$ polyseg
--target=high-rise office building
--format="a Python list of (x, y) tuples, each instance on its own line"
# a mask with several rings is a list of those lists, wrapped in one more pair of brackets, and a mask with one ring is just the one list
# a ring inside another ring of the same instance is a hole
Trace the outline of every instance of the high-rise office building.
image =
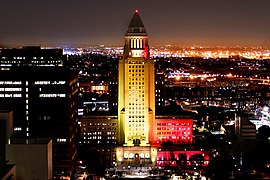
[(25, 139), (25, 143), (28, 143), (28, 139), (33, 138), (51, 138), (53, 141), (53, 157), (54, 171), (71, 171), (76, 159), (77, 153), (75, 145), (75, 134), (77, 121), (76, 94), (78, 90), (77, 85), (77, 73), (69, 70), (65, 65), (66, 59), (61, 49), (42, 49), (39, 47), (26, 47), (18, 49), (4, 49), (1, 51), (0, 64), (0, 108), (12, 110), (14, 120), (13, 124), (14, 128), (14, 138), (21, 138)]
[(118, 117), (119, 121), (118, 126), (118, 141), (126, 146), (132, 146), (137, 145), (144, 146), (148, 146), (150, 142), (153, 138), (151, 133), (155, 116), (155, 108), (154, 63), (153, 59), (149, 59), (149, 55), (148, 36), (145, 28), (140, 18), (138, 11), (136, 11), (128, 27), (128, 30), (125, 35), (125, 42), (123, 58), (119, 60), (118, 83)]

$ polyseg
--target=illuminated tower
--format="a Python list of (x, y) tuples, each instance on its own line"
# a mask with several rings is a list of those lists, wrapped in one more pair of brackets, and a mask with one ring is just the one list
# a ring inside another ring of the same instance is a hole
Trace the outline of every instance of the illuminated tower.
[(125, 37), (124, 53), (123, 58), (119, 60), (118, 85), (118, 142), (127, 146), (148, 146), (153, 139), (153, 131), (152, 129), (155, 116), (154, 72), (154, 62), (149, 56), (148, 35), (137, 10), (136, 10), (126, 32)]

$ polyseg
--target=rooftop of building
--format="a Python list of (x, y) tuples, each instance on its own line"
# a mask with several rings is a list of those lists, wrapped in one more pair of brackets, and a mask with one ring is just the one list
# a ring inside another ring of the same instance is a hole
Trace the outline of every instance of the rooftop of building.
[(156, 107), (156, 116), (174, 116), (189, 117), (189, 118), (191, 117), (195, 117), (197, 114), (194, 112), (185, 110), (180, 106), (174, 105), (170, 105), (172, 106), (166, 106)]
[(3, 105), (1, 106), (0, 104), (0, 113), (7, 113), (14, 112)]
[(53, 81), (62, 80), (66, 80), (73, 79), (77, 78), (78, 75), (78, 71), (72, 70), (69, 69), (64, 66), (47, 67), (43, 66), (44, 67), (34, 66), (15, 66), (17, 67), (12, 67), (12, 69), (7, 71), (0, 71), (0, 78), (3, 82), (3, 80), (9, 81), (24, 80), (32, 81), (30, 80), (41, 80), (39, 81), (46, 80), (55, 80)]
[(137, 9), (134, 14), (128, 27), (128, 29), (127, 34), (132, 33), (146, 33), (146, 30), (142, 21), (139, 15), (139, 13)]
[(1, 179), (6, 175), (14, 168), (17, 166), (14, 164), (6, 164), (2, 166), (1, 165), (0, 163), (0, 179)]
[(1, 49), (1, 55), (4, 57), (8, 57), (25, 56), (46, 56), (51, 56), (55, 57), (55, 56), (59, 57), (63, 56), (63, 49), (48, 49), (42, 48), (39, 46), (23, 46), (25, 47), (17, 48), (11, 48)]
[(27, 142), (25, 138), (11, 138), (11, 144), (33, 144), (31, 145), (36, 144), (47, 144), (51, 142), (49, 141), (53, 141), (49, 138), (42, 138), (28, 139), (28, 140)]

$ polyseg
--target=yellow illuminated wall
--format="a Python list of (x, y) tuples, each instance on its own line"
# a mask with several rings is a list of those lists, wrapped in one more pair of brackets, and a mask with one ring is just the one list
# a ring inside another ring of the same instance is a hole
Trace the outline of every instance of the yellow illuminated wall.
[[(152, 141), (153, 137), (152, 129), (155, 115), (154, 72), (154, 62), (149, 56), (148, 35), (143, 27), (139, 27), (140, 29), (136, 32), (136, 27), (132, 28), (137, 24), (132, 22), (125, 36), (125, 41), (124, 54), (123, 58), (119, 60), (118, 89), (118, 142), (126, 146), (148, 146), (151, 141)], [(138, 14), (135, 14), (132, 21), (136, 18), (138, 18)]]

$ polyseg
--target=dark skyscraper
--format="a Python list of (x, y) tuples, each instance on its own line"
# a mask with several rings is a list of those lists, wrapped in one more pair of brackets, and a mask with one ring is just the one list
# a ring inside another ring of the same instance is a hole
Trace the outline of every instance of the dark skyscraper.
[(74, 145), (77, 117), (77, 113), (75, 104), (77, 90), (77, 72), (71, 72), (65, 65), (66, 59), (61, 49), (42, 49), (38, 47), (25, 47), (21, 49), (4, 49), (1, 54), (0, 86), (0, 100), (1, 108), (14, 111), (14, 138), (23, 138), (27, 144), (29, 138), (53, 138), (53, 151), (54, 171), (71, 171), (77, 156), (77, 152)]

